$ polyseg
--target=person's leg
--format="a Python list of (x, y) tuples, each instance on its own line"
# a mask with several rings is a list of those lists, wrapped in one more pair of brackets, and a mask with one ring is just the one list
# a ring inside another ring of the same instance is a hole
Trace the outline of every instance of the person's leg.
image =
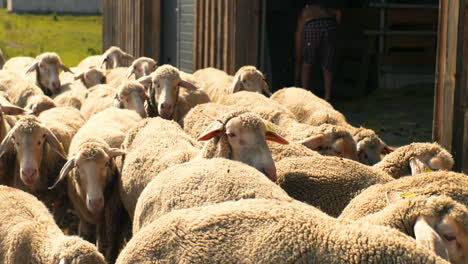
[(301, 74), (301, 83), (303, 88), (307, 90), (310, 90), (310, 78), (312, 65), (310, 64), (303, 63), (302, 65)]
[(324, 99), (327, 101), (329, 101), (331, 97), (331, 90), (333, 79), (333, 72), (328, 70), (324, 68), (323, 71), (324, 82), (325, 90)]
[(322, 54), (324, 55), (322, 58), (322, 65), (324, 81), (324, 86), (325, 90), (324, 99), (328, 101), (331, 97), (331, 91), (333, 83), (333, 68), (335, 59), (336, 47), (336, 21), (330, 20), (329, 19), (324, 35), (323, 49)]

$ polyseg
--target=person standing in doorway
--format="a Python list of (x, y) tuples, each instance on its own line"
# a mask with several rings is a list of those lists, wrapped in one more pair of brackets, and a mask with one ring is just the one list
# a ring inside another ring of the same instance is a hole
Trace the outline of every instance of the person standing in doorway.
[(333, 71), (336, 49), (336, 38), (337, 26), (341, 21), (342, 14), (341, 10), (330, 5), (331, 0), (310, 0), (306, 6), (302, 9), (298, 19), (295, 44), (295, 82), (297, 86), (301, 86), (310, 91), (310, 78), (312, 67), (315, 63), (320, 62), (323, 72), (325, 91), (324, 99), (328, 101), (331, 96), (331, 92), (333, 77)]

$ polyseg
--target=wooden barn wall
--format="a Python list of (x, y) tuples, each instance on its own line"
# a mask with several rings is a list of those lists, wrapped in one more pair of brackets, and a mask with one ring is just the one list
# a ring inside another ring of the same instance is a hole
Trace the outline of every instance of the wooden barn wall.
[(179, 0), (179, 6), (180, 14), (178, 23), (179, 27), (179, 46), (178, 67), (182, 70), (188, 72), (192, 72), (194, 69), (193, 57), (194, 43), (194, 18), (195, 0)]
[(260, 0), (195, 0), (195, 24), (194, 28), (195, 36), (194, 40), (195, 44), (193, 49), (195, 70), (207, 67), (215, 67), (224, 70), (230, 74), (234, 74), (237, 69), (244, 65), (258, 65), (259, 57), (258, 48), (259, 44), (260, 24)]
[(125, 51), (137, 57), (142, 56), (151, 57), (158, 61), (160, 55), (160, 40), (161, 42), (160, 27), (161, 23), (160, 18), (161, 9), (160, 0), (103, 0), (103, 51), (112, 46), (119, 46)]
[(468, 173), (468, 63), (468, 14), (467, 10), (468, 6), (468, 0), (444, 0), (439, 2), (439, 36), (437, 54), (434, 120), (433, 135), (433, 139), (451, 152), (455, 160), (455, 170)]

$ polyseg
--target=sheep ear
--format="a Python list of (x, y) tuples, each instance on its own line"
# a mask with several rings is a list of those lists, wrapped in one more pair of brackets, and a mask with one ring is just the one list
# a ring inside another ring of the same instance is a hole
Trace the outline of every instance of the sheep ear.
[(290, 143), (284, 138), (277, 134), (273, 127), (267, 123), (265, 123), (266, 130), (265, 137), (266, 140), (274, 142), (281, 144), (283, 144), (285, 145)]
[(20, 107), (13, 105), (9, 106), (5, 106), (5, 105), (0, 107), (2, 112), (8, 115), (20, 115), (26, 113), (26, 110)]
[(262, 89), (266, 95), (267, 94), (269, 96), (273, 95), (272, 94), (269, 88), (269, 86), (265, 79), (262, 79)]
[(242, 90), (241, 75), (242, 74), (239, 74), (235, 75), (230, 88), (229, 87), (228, 91), (230, 94), (238, 92)]
[(150, 93), (152, 81), (152, 77), (153, 76), (150, 75), (142, 77), (137, 80), (139, 83), (143, 85), (145, 92), (145, 94), (149, 97), (150, 97)]
[(80, 79), (84, 84), (85, 80), (85, 72), (80, 73), (79, 75), (75, 75), (74, 78), (74, 80), (78, 80)]
[(133, 56), (130, 54), (122, 51), (121, 53), (122, 57), (123, 58), (129, 60), (129, 62), (133, 62), (131, 61), (135, 60), (134, 56)]
[(113, 158), (119, 156), (125, 155), (126, 153), (126, 151), (122, 149), (115, 148), (111, 148), (107, 153), (109, 156), (109, 157)]
[(100, 66), (101, 69), (106, 69), (102, 66), (106, 65), (104, 64), (108, 62), (108, 57), (106, 57), (102, 59)]
[(66, 65), (62, 64), (60, 65), (63, 70), (67, 72), (69, 72), (73, 74), (74, 74), (73, 71), (70, 70)]
[(182, 80), (179, 82), (179, 86), (183, 87), (189, 90), (197, 90), (198, 88), (196, 86), (189, 82)]
[(222, 133), (224, 129), (224, 124), (217, 120), (213, 122), (212, 122), (198, 138), (197, 140), (200, 141), (205, 141), (209, 140), (215, 136), (220, 134)]
[(119, 98), (118, 94), (116, 94), (114, 98), (113, 105), (114, 107), (119, 108), (123, 108), (123, 106)]
[(324, 135), (314, 135), (316, 136), (312, 136), (298, 142), (299, 143), (310, 149), (314, 150), (324, 145), (325, 143), (325, 139)]
[(412, 156), (409, 160), (409, 165), (411, 169), (411, 175), (422, 174), (420, 173), (428, 172), (432, 171), (421, 159), (413, 157)]
[(38, 70), (39, 64), (39, 62), (36, 62), (34, 63), (30, 66), (25, 73), (26, 74), (27, 74), (34, 71)]
[(0, 157), (1, 157), (6, 153), (13, 148), (13, 139), (12, 141), (13, 134), (15, 129), (11, 129), (7, 134), (1, 143), (0, 148)]
[(428, 218), (424, 216), (419, 216), (416, 221), (414, 227), (414, 231), (416, 242), (420, 245), (432, 251), (438, 255), (446, 260), (449, 260), (448, 251), (446, 247), (444, 242), (437, 232), (432, 227)]
[(393, 204), (403, 199), (401, 195), (403, 194), (403, 192), (393, 191), (388, 191), (387, 190), (386, 195), (387, 204)]
[(53, 151), (54, 151), (66, 160), (68, 159), (67, 154), (64, 149), (62, 144), (61, 144), (57, 138), (51, 130), (45, 127), (44, 126), (45, 132), (45, 138), (47, 142)]
[(75, 157), (73, 157), (67, 161), (64, 165), (60, 172), (59, 177), (55, 183), (50, 187), (47, 189), (51, 190), (56, 187), (56, 185), (66, 177), (73, 168), (75, 168)]
[(393, 152), (395, 150), (391, 148), (388, 145), (381, 141), (380, 140), (382, 147), (382, 151), (381, 149), (382, 154), (388, 154)]
[(130, 78), (134, 73), (134, 69), (135, 69), (133, 65), (129, 67), (126, 74), (126, 78), (129, 79), (130, 79)]

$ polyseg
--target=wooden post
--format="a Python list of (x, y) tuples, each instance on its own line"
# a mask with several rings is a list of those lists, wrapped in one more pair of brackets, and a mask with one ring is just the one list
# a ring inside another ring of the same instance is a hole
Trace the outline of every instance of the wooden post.
[(451, 152), (455, 160), (455, 170), (459, 171), (468, 172), (468, 83), (467, 85), (468, 77), (468, 12), (466, 12), (468, 4), (468, 0), (441, 0), (439, 7), (439, 16), (438, 45), (436, 69), (436, 82), (433, 135), (433, 139)]

